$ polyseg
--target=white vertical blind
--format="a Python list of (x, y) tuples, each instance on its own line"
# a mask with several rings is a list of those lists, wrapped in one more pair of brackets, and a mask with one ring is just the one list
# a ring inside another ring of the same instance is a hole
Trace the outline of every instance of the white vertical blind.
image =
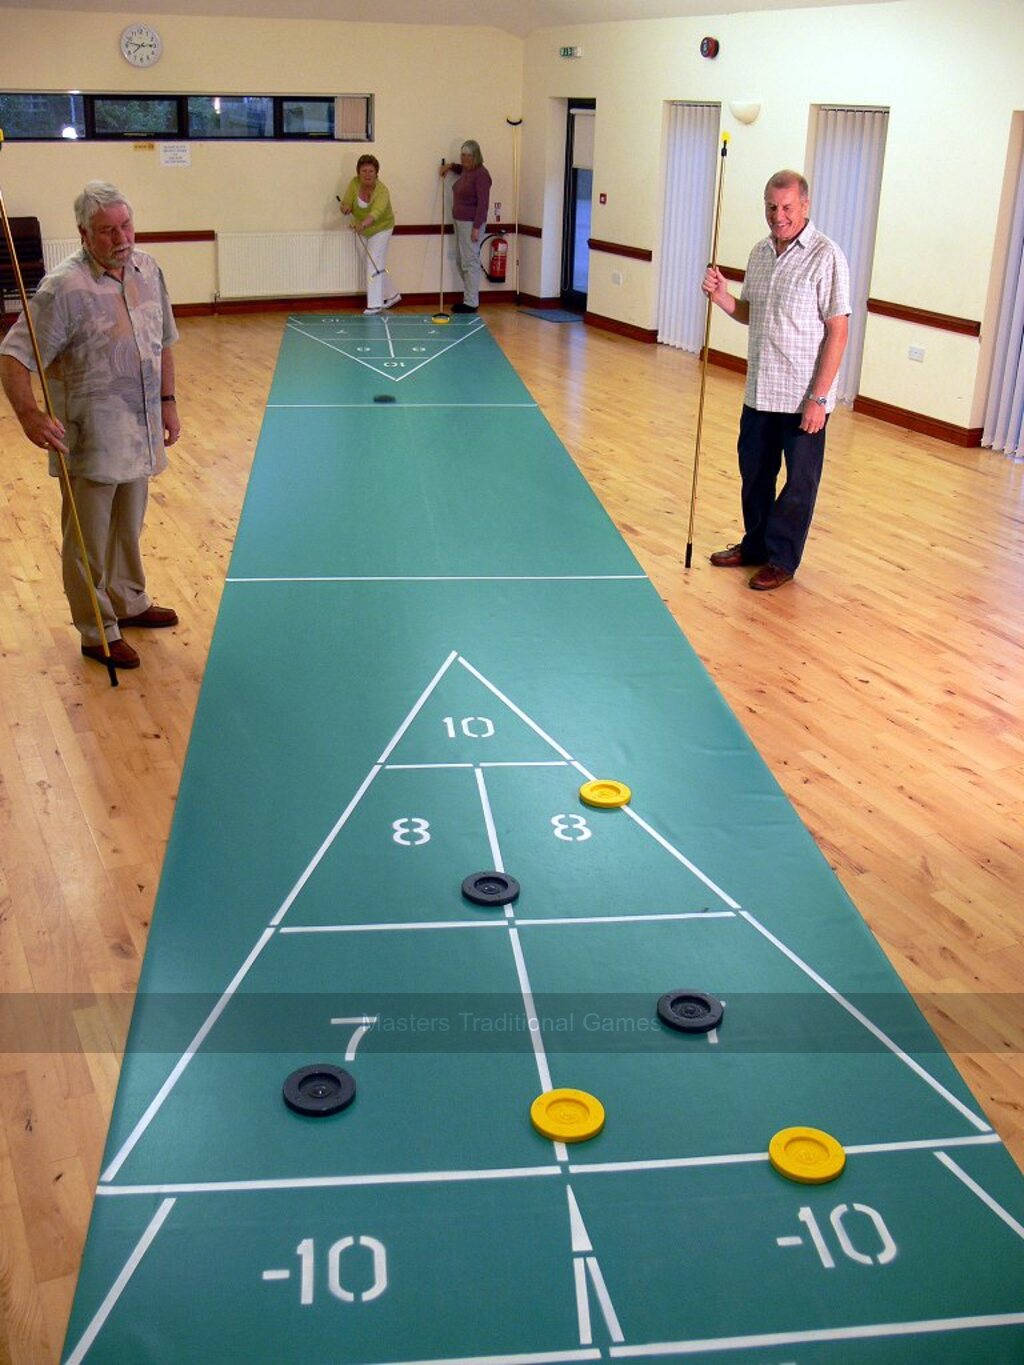
[(1002, 451), (1015, 459), (1024, 460), (1024, 159), (1018, 172), (1018, 182), (996, 332), (996, 340), (981, 445)]
[(703, 344), (707, 302), (699, 286), (710, 256), (721, 105), (681, 103), (670, 105), (666, 157), (666, 177), (659, 284), (658, 341), (689, 351), (699, 352)]
[(814, 157), (810, 174), (811, 218), (816, 227), (841, 246), (850, 264), (851, 290), (851, 311), (848, 340), (838, 377), (838, 399), (850, 403), (858, 394), (887, 127), (888, 111), (877, 110), (819, 107), (814, 120)]

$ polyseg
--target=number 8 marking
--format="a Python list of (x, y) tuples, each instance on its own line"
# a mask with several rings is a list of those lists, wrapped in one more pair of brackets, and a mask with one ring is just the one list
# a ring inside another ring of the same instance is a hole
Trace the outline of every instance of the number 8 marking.
[(392, 823), (393, 841), (403, 846), (418, 846), (424, 844), (430, 840), (429, 821), (419, 817), (398, 818)]
[(588, 825), (585, 817), (577, 813), (566, 814), (562, 813), (551, 818), (554, 836), (559, 839), (569, 842), (582, 842), (591, 837), (592, 831)]

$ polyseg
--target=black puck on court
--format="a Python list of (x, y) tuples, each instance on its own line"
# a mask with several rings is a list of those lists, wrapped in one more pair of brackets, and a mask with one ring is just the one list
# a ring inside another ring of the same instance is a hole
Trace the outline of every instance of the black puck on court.
[(499, 906), (507, 904), (515, 900), (520, 893), (520, 885), (516, 879), (503, 872), (491, 870), (472, 874), (462, 882), (462, 892), (465, 897), (474, 903), (485, 906)]
[(390, 394), (376, 394), (373, 399), (374, 403), (393, 403), (396, 401), (394, 396)]
[(658, 1001), (657, 1010), (660, 1019), (669, 1026), (680, 1031), (694, 1033), (706, 1033), (717, 1027), (723, 1016), (724, 1009), (721, 1001), (706, 993), (694, 991), (673, 991), (662, 995)]
[(348, 1072), (332, 1064), (318, 1063), (300, 1068), (289, 1075), (284, 1083), (282, 1092), (285, 1103), (296, 1113), (314, 1117), (323, 1117), (332, 1115), (348, 1107), (355, 1097), (356, 1087), (354, 1079)]

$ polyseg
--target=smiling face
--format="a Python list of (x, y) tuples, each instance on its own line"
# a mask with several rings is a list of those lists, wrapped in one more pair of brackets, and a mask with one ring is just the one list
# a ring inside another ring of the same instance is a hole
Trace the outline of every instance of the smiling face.
[(802, 193), (798, 182), (794, 181), (777, 188), (769, 185), (765, 192), (765, 217), (777, 249), (781, 250), (798, 236), (806, 225), (809, 215), (809, 199)]
[(97, 211), (92, 217), (88, 226), (79, 229), (82, 242), (86, 249), (106, 271), (121, 271), (131, 258), (135, 240), (132, 213), (127, 204), (119, 203)]
[(358, 167), (358, 177), (361, 189), (372, 191), (376, 184), (378, 175), (376, 167), (369, 163), (364, 163)]

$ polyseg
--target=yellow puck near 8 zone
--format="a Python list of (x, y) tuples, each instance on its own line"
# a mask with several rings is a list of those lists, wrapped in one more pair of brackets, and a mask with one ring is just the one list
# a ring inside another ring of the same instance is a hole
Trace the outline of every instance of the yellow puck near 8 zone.
[(787, 1178), (800, 1183), (811, 1184), (827, 1183), (840, 1175), (844, 1168), (846, 1160), (845, 1150), (837, 1140), (826, 1132), (813, 1128), (796, 1126), (781, 1130), (772, 1137), (769, 1146), (769, 1158), (774, 1169)]
[(596, 1097), (579, 1089), (561, 1088), (542, 1093), (533, 1102), (530, 1109), (530, 1117), (534, 1127), (545, 1137), (570, 1143), (588, 1140), (601, 1131), (605, 1121), (605, 1109)]
[(596, 779), (584, 783), (579, 790), (579, 797), (587, 805), (600, 808), (612, 808), (624, 806), (631, 800), (631, 790), (625, 783), (609, 779)]

